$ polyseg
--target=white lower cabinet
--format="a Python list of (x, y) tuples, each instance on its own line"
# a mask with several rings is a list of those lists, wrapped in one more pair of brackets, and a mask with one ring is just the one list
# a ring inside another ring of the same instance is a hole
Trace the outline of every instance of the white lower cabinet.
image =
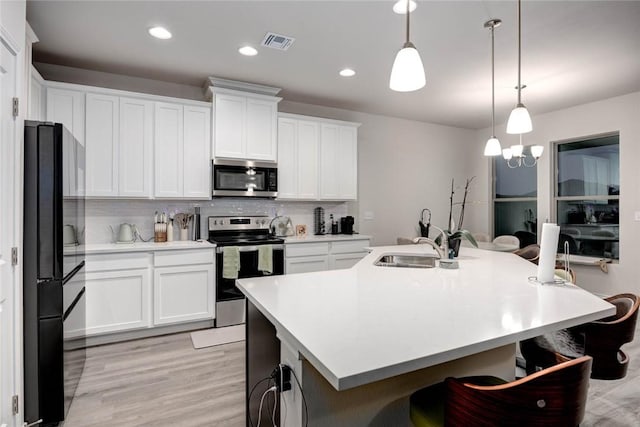
[(285, 273), (290, 274), (341, 269), (351, 268), (368, 253), (365, 249), (370, 245), (369, 239), (355, 239), (353, 240), (326, 242), (315, 242), (288, 244), (285, 245)]
[(214, 269), (213, 264), (203, 265), (192, 265), (175, 267), (157, 267), (154, 271), (154, 325), (160, 325), (181, 322), (208, 319), (212, 319), (214, 312)]
[[(87, 256), (85, 281), (86, 313), (86, 323), (81, 317), (68, 319), (66, 334), (70, 337), (86, 335), (90, 336), (121, 332), (201, 320), (213, 320), (215, 313), (215, 259), (214, 248), (188, 250), (169, 250), (150, 252), (94, 254)], [(75, 282), (71, 281), (64, 286), (82, 286), (82, 281)]]
[(306, 273), (307, 272), (324, 271), (329, 269), (329, 263), (327, 255), (322, 256), (311, 256), (291, 258), (287, 258), (286, 261), (285, 270), (286, 274)]
[(329, 270), (346, 269), (351, 268), (367, 254), (367, 252), (358, 252), (360, 253), (338, 254), (329, 256)]
[(150, 272), (148, 268), (142, 269), (86, 273), (86, 336), (120, 331), (151, 327), (150, 308)]

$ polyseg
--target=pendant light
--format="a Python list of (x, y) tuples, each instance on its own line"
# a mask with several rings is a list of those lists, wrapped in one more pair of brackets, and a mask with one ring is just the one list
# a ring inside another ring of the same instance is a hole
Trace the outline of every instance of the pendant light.
[(517, 5), (517, 16), (518, 38), (518, 84), (517, 88), (518, 92), (518, 98), (516, 108), (513, 109), (508, 120), (506, 132), (509, 134), (518, 134), (527, 133), (532, 131), (532, 125), (530, 116), (528, 111), (521, 100), (521, 91), (522, 87), (521, 80), (521, 0), (518, 0)]
[(486, 156), (499, 156), (502, 152), (500, 143), (495, 134), (495, 70), (494, 47), (494, 32), (495, 28), (501, 25), (502, 21), (499, 19), (493, 19), (485, 22), (484, 27), (491, 29), (491, 63), (492, 85), (492, 135), (485, 145), (484, 154)]
[(416, 48), (410, 41), (410, 2), (406, 1), (406, 41), (401, 49), (397, 54), (392, 69), (389, 84), (390, 89), (400, 92), (408, 92), (417, 90), (425, 86), (426, 81), (423, 64)]

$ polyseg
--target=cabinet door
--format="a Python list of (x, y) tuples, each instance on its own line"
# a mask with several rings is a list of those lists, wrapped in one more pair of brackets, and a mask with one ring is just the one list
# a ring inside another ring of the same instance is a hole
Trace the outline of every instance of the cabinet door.
[(246, 158), (251, 159), (269, 161), (276, 161), (277, 157), (277, 106), (276, 102), (272, 101), (247, 98), (246, 111)]
[(184, 106), (184, 186), (183, 197), (192, 199), (196, 198), (209, 199), (211, 196), (210, 188), (211, 176), (210, 168), (211, 162), (210, 150), (211, 144), (210, 109), (204, 107)]
[(182, 105), (155, 102), (154, 133), (155, 147), (154, 156), (154, 168), (155, 196), (161, 198), (178, 198), (183, 196), (183, 109)]
[(343, 200), (357, 200), (357, 128), (349, 126), (341, 126), (339, 129), (339, 149), (337, 157), (337, 169), (339, 180), (339, 193), (338, 197)]
[(297, 145), (297, 121), (292, 119), (284, 118), (278, 119), (278, 199), (295, 199), (298, 195), (298, 167), (296, 147)]
[(214, 269), (213, 264), (204, 264), (174, 267), (156, 267), (154, 273), (154, 325), (160, 325), (188, 321), (207, 319), (214, 319)]
[(298, 121), (297, 156), (298, 199), (312, 199), (314, 200), (318, 198), (318, 160), (319, 138), (320, 131), (319, 124), (309, 121)]
[(34, 75), (30, 80), (30, 91), (29, 89), (30, 96), (27, 117), (29, 120), (44, 121), (46, 116), (43, 112), (44, 108), (45, 91), (43, 86), (37, 78)]
[(359, 253), (340, 254), (330, 255), (329, 258), (329, 270), (346, 269), (350, 268), (367, 255), (367, 252), (361, 252)]
[(141, 328), (146, 328), (150, 326), (150, 274), (148, 269), (144, 269), (113, 271), (93, 273), (86, 273), (86, 335), (92, 335)]
[(215, 157), (237, 158), (244, 158), (246, 149), (245, 145), (246, 107), (246, 97), (227, 94), (215, 94), (214, 146), (214, 153)]
[(329, 265), (328, 256), (310, 256), (306, 257), (286, 258), (285, 270), (286, 274), (305, 273), (308, 272), (325, 271), (329, 269)]
[(121, 97), (119, 101), (120, 113), (118, 171), (118, 179), (119, 197), (135, 197), (144, 198), (152, 196), (151, 181), (152, 183), (153, 151), (153, 102), (143, 100)]
[(332, 200), (339, 199), (340, 192), (339, 185), (339, 173), (337, 161), (337, 156), (339, 152), (339, 126), (331, 124), (321, 124), (321, 131), (320, 156), (320, 170), (319, 174), (320, 180), (320, 198)]
[(86, 165), (86, 196), (113, 197), (118, 195), (118, 150), (119, 128), (119, 97), (88, 93), (86, 97), (86, 141), (85, 145)]
[[(85, 135), (85, 94), (79, 91), (51, 88), (46, 89), (46, 120), (55, 123), (62, 123), (74, 136), (79, 142), (84, 147)], [(79, 169), (77, 179), (75, 177), (65, 180), (73, 187), (67, 187), (63, 188), (63, 196), (77, 196), (85, 194), (86, 170), (83, 164)], [(66, 165), (76, 165), (75, 151), (66, 147), (64, 161)], [(65, 170), (70, 172), (76, 169), (67, 167)]]

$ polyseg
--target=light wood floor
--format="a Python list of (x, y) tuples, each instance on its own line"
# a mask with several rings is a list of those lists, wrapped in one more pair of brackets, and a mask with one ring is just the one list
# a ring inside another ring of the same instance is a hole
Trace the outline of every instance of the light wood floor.
[[(64, 427), (123, 427), (156, 426), (189, 427), (245, 426), (244, 385), (244, 341), (197, 350), (193, 349), (189, 333), (178, 334), (89, 348), (85, 369)], [(591, 380), (586, 415), (581, 427), (638, 427), (640, 418), (640, 327), (639, 323), (635, 341), (623, 347), (631, 359), (627, 378), (615, 381)]]
[(189, 332), (88, 348), (84, 372), (63, 427), (106, 427), (167, 426), (178, 427), (213, 426), (238, 427), (245, 425), (244, 386), (245, 344), (241, 342), (196, 350), (192, 347)]

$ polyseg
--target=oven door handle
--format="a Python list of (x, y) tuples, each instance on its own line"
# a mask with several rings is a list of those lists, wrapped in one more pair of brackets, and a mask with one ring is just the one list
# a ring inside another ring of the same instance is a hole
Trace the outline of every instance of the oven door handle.
[[(244, 252), (253, 252), (258, 251), (259, 246), (265, 246), (263, 245), (254, 245), (252, 246), (238, 246), (239, 250), (239, 252), (243, 253)], [(275, 245), (271, 245), (273, 250), (283, 250), (285, 245), (281, 244), (273, 244)], [(217, 247), (215, 252), (219, 254), (223, 253), (224, 247)]]

